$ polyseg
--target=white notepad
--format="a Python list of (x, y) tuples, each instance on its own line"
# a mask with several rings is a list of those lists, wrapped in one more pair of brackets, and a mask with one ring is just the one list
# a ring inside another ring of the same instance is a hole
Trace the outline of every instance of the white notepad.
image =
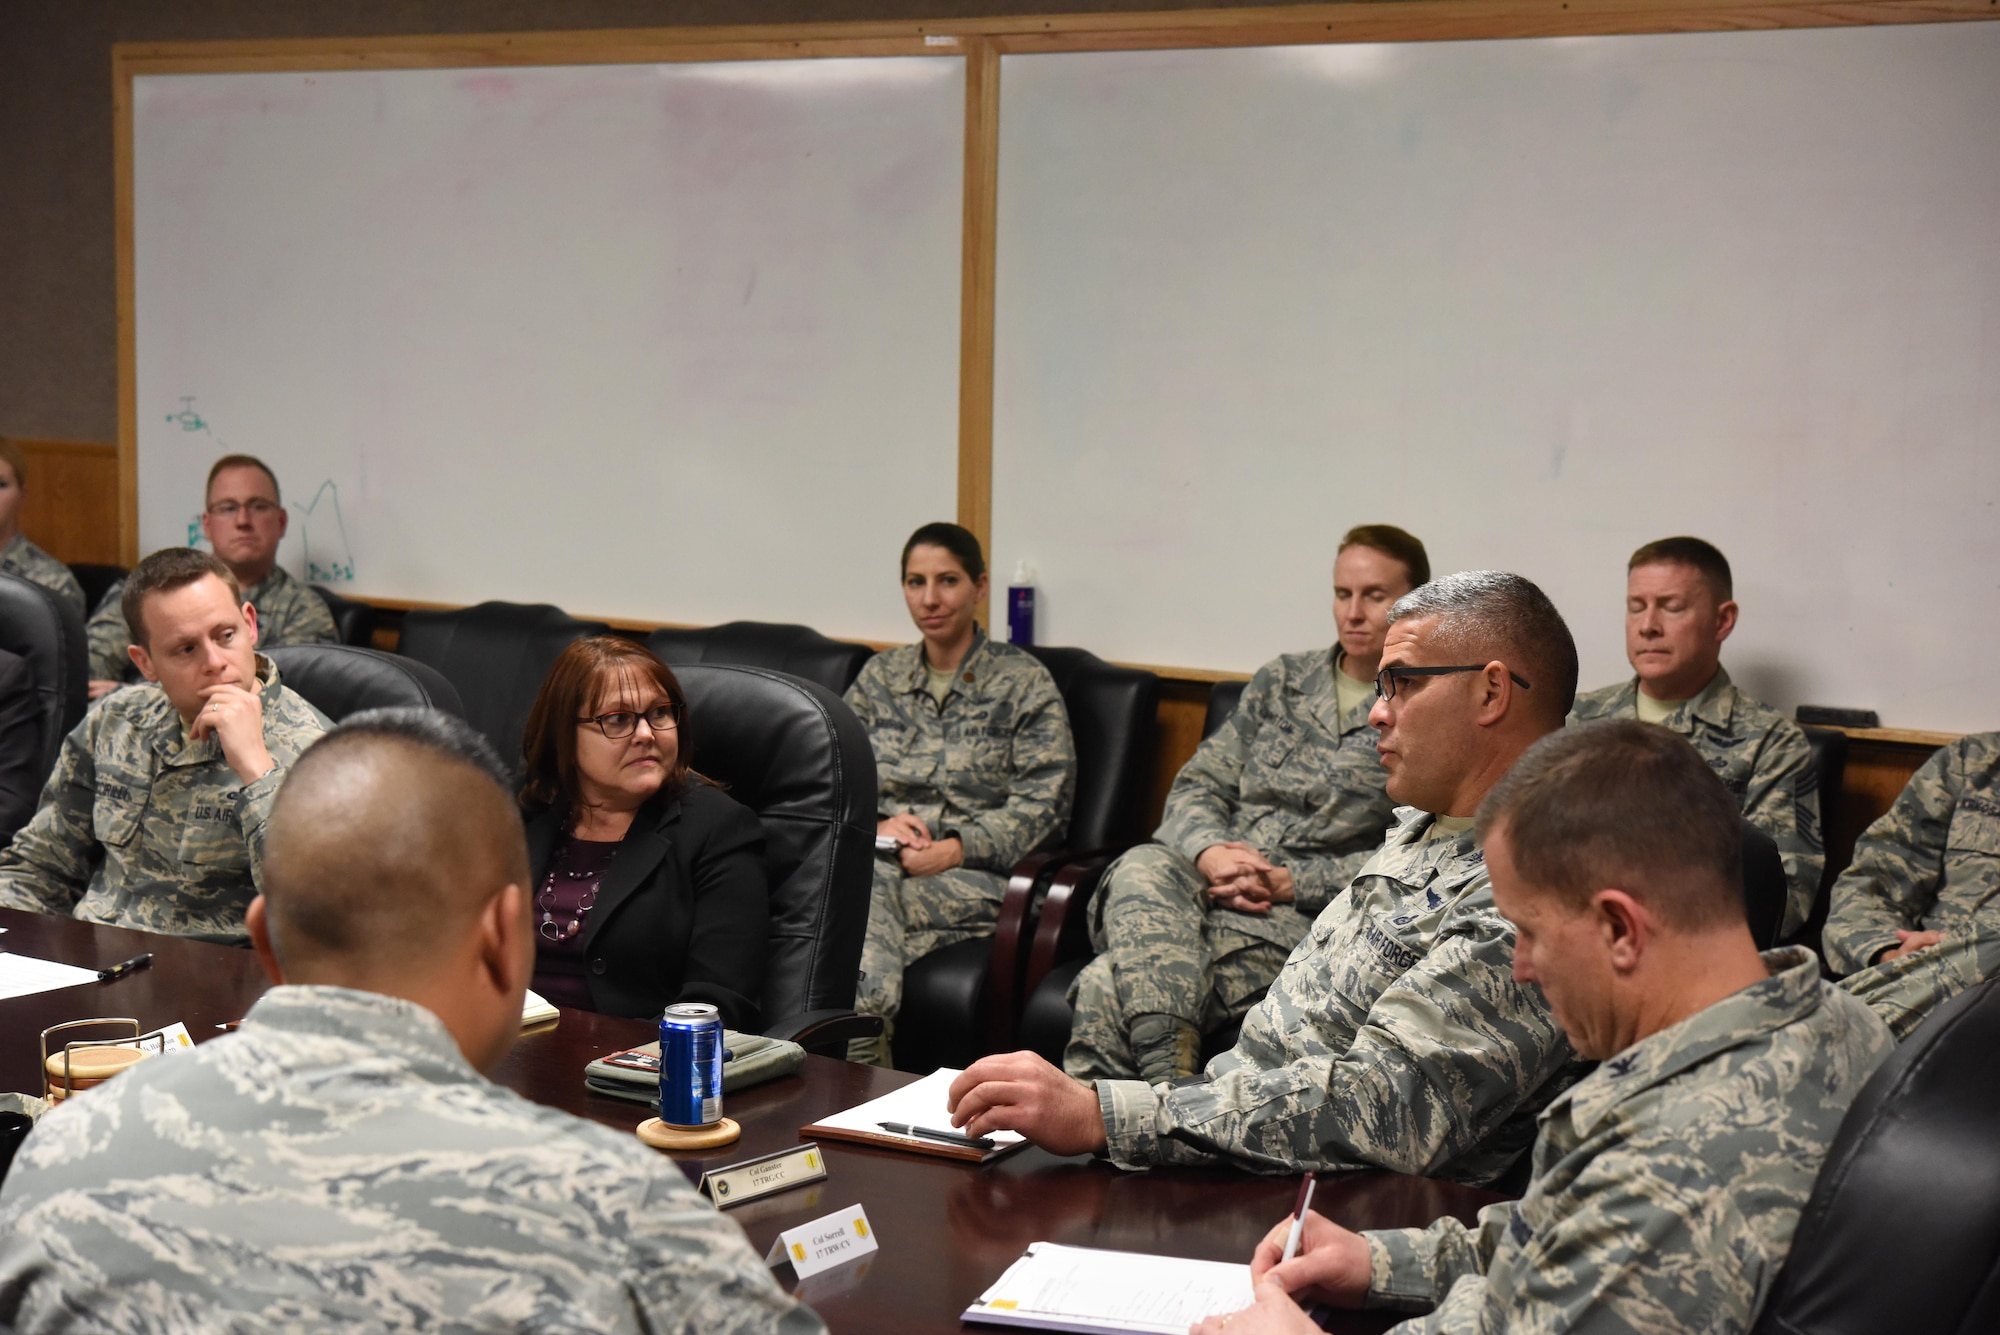
[(98, 981), (98, 971), (11, 953), (0, 953), (0, 998), (19, 997)]
[(1014, 1131), (994, 1131), (987, 1134), (995, 1148), (983, 1151), (972, 1147), (962, 1148), (926, 1138), (905, 1136), (883, 1130), (881, 1122), (894, 1122), (945, 1131), (953, 1131), (948, 1108), (948, 1088), (961, 1072), (953, 1068), (941, 1068), (927, 1076), (860, 1105), (823, 1117), (801, 1131), (806, 1134), (892, 1146), (944, 1157), (968, 1158), (977, 1161), (1000, 1154), (1026, 1143), (1026, 1138)]
[(1143, 1332), (1155, 1335), (1184, 1335), (1191, 1325), (1207, 1316), (1237, 1311), (1253, 1304), (1250, 1266), (1037, 1242), (961, 1316), (964, 1321), (1073, 1332)]

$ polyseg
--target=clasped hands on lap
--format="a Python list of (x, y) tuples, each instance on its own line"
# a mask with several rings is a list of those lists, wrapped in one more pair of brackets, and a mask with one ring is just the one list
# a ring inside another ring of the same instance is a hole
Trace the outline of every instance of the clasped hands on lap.
[(1249, 845), (1239, 841), (1229, 841), (1207, 847), (1198, 858), (1195, 865), (1208, 882), (1207, 890), (1212, 906), (1261, 915), (1268, 914), (1271, 904), (1290, 904), (1294, 898), (1294, 882), (1289, 870), (1271, 863)]
[(913, 813), (900, 813), (878, 821), (877, 836), (895, 838), (902, 846), (898, 851), (898, 859), (906, 876), (915, 877), (933, 875), (961, 865), (964, 859), (962, 842), (956, 838), (934, 839), (926, 823)]

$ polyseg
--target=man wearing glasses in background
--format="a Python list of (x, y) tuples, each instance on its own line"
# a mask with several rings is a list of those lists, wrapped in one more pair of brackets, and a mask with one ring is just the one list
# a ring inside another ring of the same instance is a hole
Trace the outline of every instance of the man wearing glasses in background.
[(1235, 1048), (1213, 1059), (1200, 1077), (1167, 1083), (1117, 1079), (1076, 1080), (1027, 1051), (982, 1059), (959, 1076), (950, 1089), (954, 1125), (975, 1136), (1011, 1128), (1057, 1154), (1100, 1152), (1122, 1167), (1228, 1162), (1258, 1172), (1375, 1167), (1484, 1185), (1501, 1179), (1533, 1141), (1537, 1111), (1561, 1090), (1571, 1050), (1541, 992), (1513, 976), (1515, 929), (1498, 911), (1472, 823), (1481, 801), (1536, 739), (1561, 728), (1574, 696), (1578, 657), (1567, 625), (1542, 590), (1518, 575), (1480, 570), (1437, 579), (1398, 600), (1390, 610), (1371, 715), (1398, 820), (1381, 848), (1314, 922), (1261, 1003), (1248, 1014)]
[[(215, 554), (235, 575), (246, 601), (256, 610), (259, 648), (337, 641), (338, 636), (329, 610), (318, 594), (277, 565), (277, 552), (288, 527), (288, 514), (281, 502), (278, 480), (264, 463), (252, 456), (237, 454), (218, 459), (208, 474), (202, 529)], [(87, 623), (90, 669), (89, 696), (94, 701), (130, 680), (132, 639), (121, 610), (122, 582), (108, 591)]]

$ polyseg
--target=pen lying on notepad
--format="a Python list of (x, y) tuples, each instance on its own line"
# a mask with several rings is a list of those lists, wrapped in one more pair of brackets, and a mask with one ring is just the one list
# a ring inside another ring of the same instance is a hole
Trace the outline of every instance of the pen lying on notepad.
[(954, 1131), (933, 1129), (895, 1122), (879, 1122), (878, 1126), (895, 1135), (930, 1139), (945, 1143), (987, 1150), (996, 1149), (996, 1142), (986, 1137), (973, 1138)]

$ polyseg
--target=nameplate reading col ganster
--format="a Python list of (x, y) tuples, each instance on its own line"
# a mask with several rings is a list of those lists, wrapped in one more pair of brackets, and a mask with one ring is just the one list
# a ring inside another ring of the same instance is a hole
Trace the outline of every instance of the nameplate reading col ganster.
[(858, 1204), (779, 1234), (765, 1259), (768, 1267), (789, 1263), (800, 1279), (856, 1260), (878, 1250), (878, 1243), (862, 1207)]
[(825, 1160), (817, 1144), (809, 1142), (797, 1147), (706, 1171), (700, 1182), (699, 1190), (710, 1197), (718, 1208), (725, 1208), (827, 1178)]

